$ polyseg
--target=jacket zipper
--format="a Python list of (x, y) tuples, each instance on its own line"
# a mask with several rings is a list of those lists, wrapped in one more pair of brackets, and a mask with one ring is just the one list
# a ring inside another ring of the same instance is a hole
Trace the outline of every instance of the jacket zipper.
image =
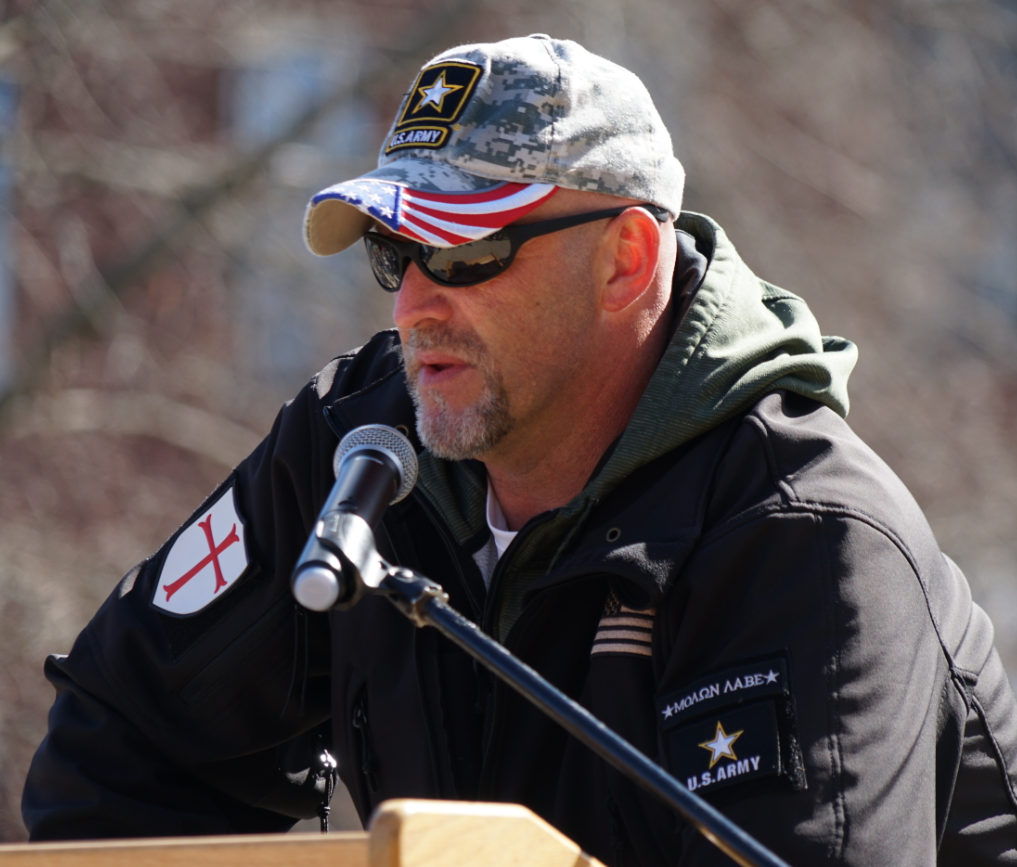
[(351, 721), (352, 725), (359, 733), (361, 760), (361, 770), (362, 776), (370, 792), (375, 794), (378, 790), (377, 781), (374, 771), (374, 763), (369, 744), (367, 726), (368, 720), (365, 708), (365, 697), (362, 691), (353, 708)]
[(557, 510), (551, 510), (540, 515), (530, 521), (521, 529), (497, 562), (488, 589), (488, 604), (485, 608), (482, 626), (483, 631), (489, 635), (493, 635), (492, 628), (496, 611), (497, 590), (500, 584), (500, 580), (505, 571), (514, 551), (518, 549), (523, 535), (550, 520), (557, 514)]

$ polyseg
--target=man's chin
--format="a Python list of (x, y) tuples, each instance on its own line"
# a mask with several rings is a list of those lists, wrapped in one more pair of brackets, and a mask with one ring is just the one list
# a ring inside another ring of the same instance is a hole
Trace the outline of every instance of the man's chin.
[(499, 408), (473, 407), (459, 411), (453, 411), (448, 408), (423, 408), (417, 407), (417, 431), (421, 441), (435, 456), (447, 460), (481, 459), (496, 446), (512, 427), (507, 413), (499, 412)]
[[(480, 458), (491, 450), (513, 427), (507, 392), (499, 374), (483, 366), (471, 369), (480, 375), (480, 389), (465, 389), (476, 394), (472, 401), (465, 397), (463, 389), (426, 388), (419, 374), (419, 366), (411, 359), (407, 366), (407, 385), (416, 410), (417, 430), (422, 443), (436, 456), (449, 460), (463, 460)], [(455, 392), (454, 397), (448, 391)]]

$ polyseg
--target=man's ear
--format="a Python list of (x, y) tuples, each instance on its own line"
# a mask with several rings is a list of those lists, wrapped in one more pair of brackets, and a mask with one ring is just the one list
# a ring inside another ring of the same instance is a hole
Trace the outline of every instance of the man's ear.
[(613, 219), (603, 237), (601, 271), (603, 277), (601, 305), (606, 312), (619, 312), (637, 300), (652, 283), (656, 272), (661, 248), (660, 225), (645, 209), (634, 206)]

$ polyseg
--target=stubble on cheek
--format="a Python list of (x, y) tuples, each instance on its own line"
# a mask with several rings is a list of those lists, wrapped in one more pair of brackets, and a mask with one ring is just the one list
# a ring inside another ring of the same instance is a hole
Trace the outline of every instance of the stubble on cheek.
[[(417, 431), (422, 443), (437, 457), (448, 460), (466, 460), (480, 457), (492, 449), (513, 427), (507, 391), (502, 377), (495, 367), (484, 344), (474, 333), (458, 331), (443, 324), (421, 331), (411, 331), (402, 348), (408, 389), (416, 410)], [(430, 350), (451, 352), (474, 368), (481, 375), (481, 393), (470, 406), (453, 408), (439, 389), (432, 389), (423, 394), (419, 385), (419, 375), (423, 366), (417, 357), (417, 352)]]

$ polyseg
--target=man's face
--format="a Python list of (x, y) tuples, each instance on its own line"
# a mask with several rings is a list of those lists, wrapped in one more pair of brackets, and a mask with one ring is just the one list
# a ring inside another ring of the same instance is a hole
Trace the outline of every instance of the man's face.
[[(408, 386), (416, 407), (418, 432), (425, 445), (435, 454), (454, 461), (534, 446), (569, 423), (570, 399), (580, 381), (597, 319), (590, 273), (591, 252), (605, 223), (600, 222), (533, 239), (522, 246), (510, 267), (497, 277), (475, 286), (458, 288), (436, 285), (411, 264), (396, 298), (394, 320), (401, 334)], [(582, 193), (558, 194), (527, 217), (527, 223), (603, 207)]]

